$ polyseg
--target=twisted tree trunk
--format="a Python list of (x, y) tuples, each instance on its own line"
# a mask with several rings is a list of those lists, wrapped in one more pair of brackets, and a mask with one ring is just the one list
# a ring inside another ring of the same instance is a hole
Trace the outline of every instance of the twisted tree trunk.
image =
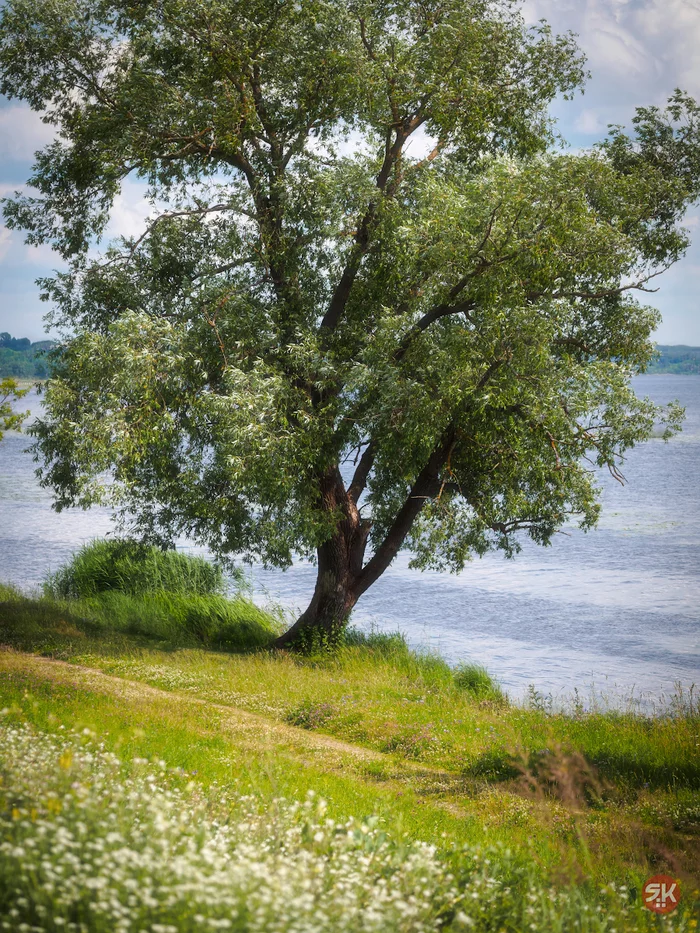
[(317, 578), (314, 593), (309, 605), (291, 628), (276, 640), (275, 647), (291, 647), (305, 649), (320, 647), (331, 647), (336, 644), (348, 620), (351, 610), (359, 598), (358, 581), (361, 573), (370, 523), (362, 520), (353, 497), (346, 491), (339, 469), (335, 466), (320, 481), (321, 498), (324, 511), (334, 515), (340, 512), (343, 516), (332, 537), (317, 548)]
[(454, 444), (454, 429), (451, 425), (444, 433), (415, 482), (386, 535), (366, 565), (364, 559), (371, 522), (360, 517), (356, 502), (364, 487), (371, 464), (371, 457), (360, 465), (347, 491), (338, 467), (331, 468), (320, 481), (322, 508), (330, 514), (342, 515), (331, 538), (318, 547), (318, 572), (314, 594), (308, 607), (291, 628), (275, 641), (274, 646), (280, 648), (290, 647), (304, 649), (333, 646), (338, 640), (358, 599), (386, 570), (402, 546), (415, 520), (426, 501), (440, 493), (440, 472)]

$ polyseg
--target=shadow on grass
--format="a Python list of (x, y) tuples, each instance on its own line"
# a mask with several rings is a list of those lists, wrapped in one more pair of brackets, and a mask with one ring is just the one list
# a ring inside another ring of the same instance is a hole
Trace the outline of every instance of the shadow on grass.
[(133, 647), (157, 647), (162, 650), (175, 650), (183, 648), (203, 648), (234, 653), (242, 653), (267, 648), (280, 630), (276, 620), (242, 597), (228, 599), (220, 596), (187, 596), (165, 593), (151, 593), (138, 596), (115, 592), (105, 593), (86, 600), (57, 600), (50, 597), (28, 598), (8, 587), (0, 587), (0, 642), (18, 649), (50, 653), (76, 649), (84, 640), (94, 649), (96, 641), (104, 648), (124, 648), (127, 641)]
[(587, 760), (596, 767), (600, 774), (617, 782), (621, 781), (631, 786), (658, 789), (679, 786), (700, 790), (700, 756), (693, 760), (667, 762), (662, 760), (652, 761), (635, 753), (626, 751), (607, 751), (603, 753), (587, 755)]

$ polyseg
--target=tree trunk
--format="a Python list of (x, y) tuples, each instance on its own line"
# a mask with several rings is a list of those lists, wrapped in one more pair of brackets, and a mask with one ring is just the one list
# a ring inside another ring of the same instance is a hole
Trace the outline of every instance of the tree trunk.
[(318, 571), (314, 593), (309, 605), (292, 627), (274, 642), (274, 647), (307, 650), (323, 647), (331, 647), (338, 642), (354, 605), (359, 597), (357, 582), (362, 566), (370, 524), (361, 520), (353, 497), (346, 491), (338, 469), (333, 467), (323, 478), (320, 483), (323, 508), (330, 514), (342, 513), (344, 517), (339, 523), (334, 535), (316, 549)]
[(330, 515), (343, 514), (333, 536), (318, 548), (318, 572), (315, 590), (309, 606), (292, 627), (274, 642), (274, 648), (294, 647), (303, 650), (333, 646), (341, 635), (353, 607), (362, 594), (378, 579), (391, 563), (403, 544), (417, 516), (428, 499), (438, 495), (441, 489), (439, 474), (455, 443), (455, 428), (450, 424), (443, 434), (416, 480), (384, 539), (365, 566), (364, 558), (371, 522), (361, 519), (356, 504), (371, 467), (372, 455), (370, 446), (363, 456), (350, 489), (346, 490), (338, 467), (331, 468), (320, 480), (320, 495), (324, 510)]
[(314, 594), (308, 607), (299, 617), (292, 627), (275, 641), (275, 647), (291, 647), (303, 650), (334, 646), (342, 633), (357, 598), (353, 590), (354, 582), (346, 556), (346, 543), (337, 535), (318, 549), (318, 571)]

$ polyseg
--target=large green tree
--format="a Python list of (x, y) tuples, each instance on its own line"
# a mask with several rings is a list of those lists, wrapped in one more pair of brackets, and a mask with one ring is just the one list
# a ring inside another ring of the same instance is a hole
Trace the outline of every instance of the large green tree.
[[(677, 427), (678, 411), (661, 412), (631, 392), (630, 378), (651, 360), (657, 313), (633, 297), (682, 254), (688, 242), (677, 222), (700, 190), (699, 113), (693, 101), (677, 91), (666, 110), (639, 109), (630, 135), (617, 128), (591, 152), (569, 154), (560, 147), (547, 109), (557, 95), (572, 95), (585, 79), (584, 63), (571, 36), (555, 37), (544, 24), (527, 29), (515, 1), (483, 0), (7, 0), (0, 24), (0, 90), (31, 105), (59, 129), (56, 141), (37, 154), (30, 189), (5, 202), (6, 223), (26, 231), (28, 243), (51, 243), (68, 267), (42, 285), (67, 338), (46, 393), (46, 415), (34, 428), (44, 484), (54, 489), (57, 507), (109, 500), (149, 539), (167, 541), (184, 532), (222, 555), (238, 555), (285, 567), (295, 553), (317, 559), (318, 578), (311, 604), (279, 643), (336, 637), (354, 605), (404, 546), (412, 549), (416, 566), (461, 569), (470, 556), (498, 547), (512, 554), (522, 533), (545, 545), (571, 515), (588, 528), (597, 517), (595, 467), (618, 471), (625, 450), (648, 436), (656, 419)], [(142, 179), (150, 207), (142, 233), (95, 250), (125, 178)]]

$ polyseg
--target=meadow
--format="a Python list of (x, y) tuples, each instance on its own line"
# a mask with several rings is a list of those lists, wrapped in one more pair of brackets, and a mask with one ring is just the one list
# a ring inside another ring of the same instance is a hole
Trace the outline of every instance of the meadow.
[[(210, 929), (292, 931), (378, 930), (579, 931), (695, 930), (700, 914), (700, 712), (695, 693), (680, 690), (656, 715), (592, 707), (574, 695), (567, 710), (555, 710), (534, 691), (526, 704), (511, 703), (485, 671), (474, 664), (452, 669), (437, 656), (410, 651), (401, 637), (349, 631), (338, 650), (302, 656), (265, 648), (283, 623), (240, 596), (226, 598), (219, 575), (204, 566), (153, 566), (140, 554), (137, 574), (127, 552), (116, 554), (97, 545), (47, 582), (42, 596), (0, 588), (0, 930), (145, 931), (160, 933)], [(683, 894), (679, 908), (662, 919), (643, 908), (641, 890), (645, 879), (659, 872), (678, 879)]]

